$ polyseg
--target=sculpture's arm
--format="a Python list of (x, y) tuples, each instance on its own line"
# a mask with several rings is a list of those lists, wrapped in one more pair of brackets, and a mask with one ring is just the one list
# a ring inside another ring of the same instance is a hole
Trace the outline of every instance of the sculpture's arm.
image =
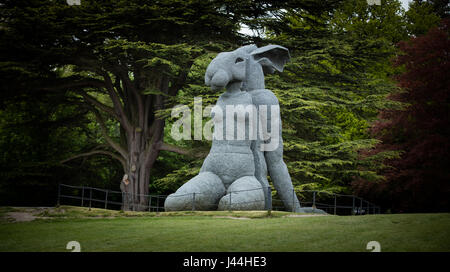
[(265, 151), (264, 153), (267, 166), (270, 176), (277, 191), (287, 210), (292, 211), (300, 211), (300, 204), (296, 196), (292, 183), (291, 178), (286, 165), (283, 160), (283, 141), (281, 135), (281, 128), (280, 126), (279, 144), (277, 149), (273, 151)]
[(269, 174), (277, 191), (287, 210), (292, 211), (300, 211), (300, 204), (296, 196), (287, 167), (283, 160), (283, 149), (282, 128), (280, 110), (272, 111), (271, 105), (279, 108), (279, 102), (275, 95), (269, 90), (260, 91), (258, 105), (267, 105), (268, 112), (266, 121), (263, 127), (266, 126), (268, 132), (271, 132), (271, 124), (278, 124), (278, 132), (275, 137), (267, 140), (266, 143), (273, 141), (278, 141), (276, 142), (271, 142), (269, 146), (274, 146), (277, 148), (264, 151), (264, 156)]

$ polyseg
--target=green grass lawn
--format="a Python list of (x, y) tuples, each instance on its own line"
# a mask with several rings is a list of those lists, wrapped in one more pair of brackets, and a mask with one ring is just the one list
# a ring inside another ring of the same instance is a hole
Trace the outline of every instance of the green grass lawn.
[[(90, 212), (86, 209), (65, 207), (63, 212), (42, 212), (37, 216), (44, 216), (48, 219), (39, 219), (28, 222), (10, 222), (4, 219), (0, 221), (0, 251), (66, 251), (66, 243), (73, 240), (80, 242), (82, 251), (360, 251), (365, 252), (368, 241), (378, 241), (381, 245), (381, 251), (450, 251), (450, 214), (409, 214), (344, 216), (283, 217), (289, 213), (273, 212), (271, 217), (267, 217), (267, 212), (199, 212), (177, 213), (122, 213), (114, 211), (96, 210)], [(252, 219), (217, 218), (217, 216), (247, 217)], [(12, 209), (1, 208), (0, 213), (4, 215)]]

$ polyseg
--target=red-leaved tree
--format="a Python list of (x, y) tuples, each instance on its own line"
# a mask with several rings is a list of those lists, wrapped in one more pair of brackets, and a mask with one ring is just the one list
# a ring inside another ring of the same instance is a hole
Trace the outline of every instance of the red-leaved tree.
[(391, 95), (390, 99), (405, 103), (405, 108), (384, 110), (379, 114), (379, 120), (373, 124), (371, 131), (375, 137), (382, 141), (373, 149), (364, 155), (373, 155), (381, 152), (396, 150), (402, 152), (400, 158), (383, 161), (385, 166), (379, 173), (386, 178), (378, 182), (371, 182), (364, 180), (356, 180), (353, 184), (355, 193), (369, 198), (396, 212), (431, 212), (442, 211), (449, 212), (450, 186), (449, 137), (450, 133), (449, 114), (450, 103), (449, 98), (450, 68), (450, 18), (443, 20), (440, 26), (431, 30), (425, 35), (412, 38), (399, 44), (402, 54), (395, 60), (395, 65), (404, 65), (405, 71), (397, 79), (401, 92)]

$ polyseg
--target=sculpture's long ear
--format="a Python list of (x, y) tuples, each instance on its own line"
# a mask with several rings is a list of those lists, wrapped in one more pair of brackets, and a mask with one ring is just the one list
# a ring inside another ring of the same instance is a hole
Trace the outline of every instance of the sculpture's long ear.
[(263, 69), (264, 74), (272, 73), (276, 70), (282, 72), (285, 64), (290, 58), (289, 50), (287, 48), (277, 45), (268, 45), (257, 49), (251, 52), (251, 54), (254, 58), (254, 60), (261, 64)]

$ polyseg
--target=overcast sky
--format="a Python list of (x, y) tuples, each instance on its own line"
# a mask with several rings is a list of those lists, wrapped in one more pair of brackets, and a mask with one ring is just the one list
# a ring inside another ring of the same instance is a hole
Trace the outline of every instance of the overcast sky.
[(407, 10), (408, 8), (408, 3), (412, 0), (400, 0), (402, 3), (404, 9)]

